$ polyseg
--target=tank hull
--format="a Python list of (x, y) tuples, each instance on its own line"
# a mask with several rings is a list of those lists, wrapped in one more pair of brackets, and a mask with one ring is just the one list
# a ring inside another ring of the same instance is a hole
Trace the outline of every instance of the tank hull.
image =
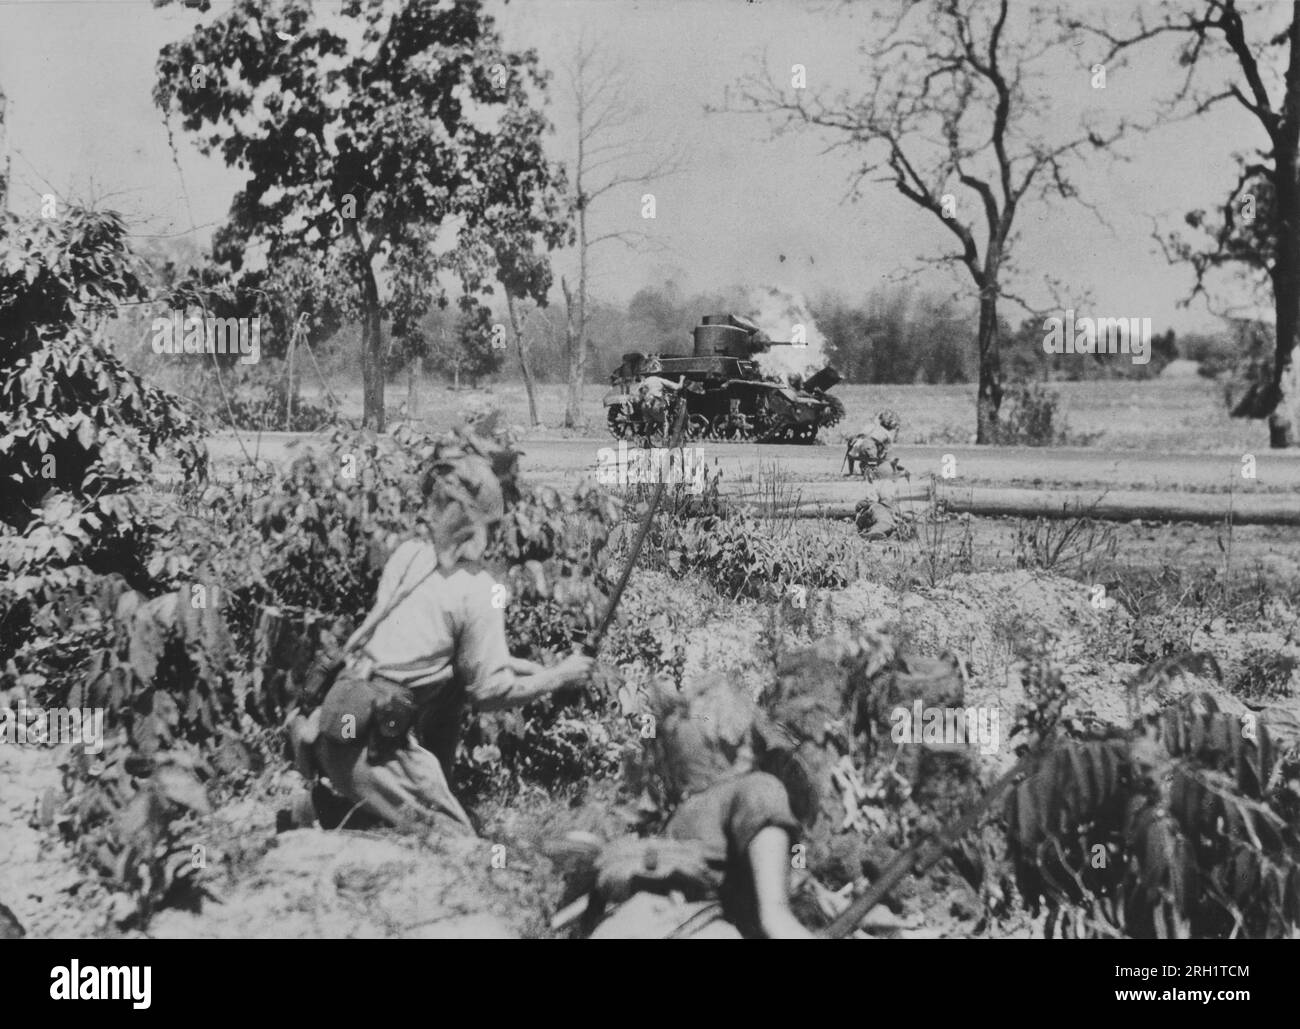
[(662, 411), (642, 418), (637, 400), (640, 381), (652, 375), (671, 385), (664, 390), (665, 406), (671, 409), (683, 401), (687, 406), (687, 437), (697, 439), (798, 443), (814, 443), (820, 430), (838, 423), (844, 415), (843, 404), (827, 393), (841, 378), (829, 365), (808, 378), (807, 382), (786, 382), (762, 372), (753, 357), (783, 344), (770, 344), (749, 322), (729, 316), (707, 316), (694, 332), (692, 355), (628, 353), (611, 377), (612, 392), (606, 403), (611, 433), (624, 438), (654, 434), (654, 429), (663, 424)]

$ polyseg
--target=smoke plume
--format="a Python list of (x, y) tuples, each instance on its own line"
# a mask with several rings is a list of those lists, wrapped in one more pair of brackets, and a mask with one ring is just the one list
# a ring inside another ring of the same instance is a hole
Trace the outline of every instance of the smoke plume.
[(751, 290), (747, 296), (749, 309), (744, 313), (776, 344), (791, 342), (798, 328), (802, 327), (807, 346), (776, 346), (770, 352), (754, 354), (754, 359), (762, 373), (788, 382), (791, 377), (804, 377), (823, 367), (827, 361), (825, 342), (803, 297), (774, 287)]

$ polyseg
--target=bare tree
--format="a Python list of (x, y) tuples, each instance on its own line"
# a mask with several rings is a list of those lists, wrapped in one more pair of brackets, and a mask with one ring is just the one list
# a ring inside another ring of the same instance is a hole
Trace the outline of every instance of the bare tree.
[(639, 108), (628, 99), (628, 79), (623, 69), (601, 53), (599, 44), (580, 38), (566, 69), (568, 86), (575, 112), (577, 137), (570, 199), (576, 220), (577, 289), (564, 276), (560, 281), (566, 307), (565, 338), (567, 389), (564, 425), (573, 428), (581, 424), (582, 396), (590, 348), (587, 336), (592, 254), (600, 245), (616, 241), (628, 246), (650, 242), (645, 231), (623, 227), (606, 231), (592, 230), (592, 211), (597, 202), (621, 187), (652, 182), (675, 173), (683, 162), (678, 149), (671, 146), (656, 156), (651, 153), (638, 122)]
[(1203, 0), (1195, 5), (1163, 5), (1159, 16), (1149, 23), (1138, 12), (1135, 27), (1122, 34), (1105, 27), (1079, 25), (1104, 39), (1108, 48), (1104, 59), (1110, 61), (1160, 37), (1183, 37), (1178, 59), (1188, 72), (1168, 104), (1172, 112), (1195, 117), (1228, 100), (1240, 106), (1262, 128), (1267, 144), (1249, 156), (1237, 155), (1239, 175), (1215, 218), (1200, 210), (1188, 213), (1188, 225), (1207, 234), (1209, 240), (1195, 245), (1175, 236), (1161, 238), (1169, 257), (1192, 265), (1196, 278), (1191, 296), (1206, 295), (1207, 275), (1234, 265), (1265, 276), (1271, 290), (1275, 316), (1275, 341), (1270, 373), (1232, 413), (1269, 419), (1271, 447), (1300, 446), (1300, 373), (1293, 357), (1300, 324), (1300, 86), (1300, 1), (1251, 5), (1246, 16), (1236, 0)]
[(822, 130), (833, 138), (828, 150), (861, 153), (849, 195), (857, 200), (864, 180), (887, 182), (918, 208), (935, 217), (955, 239), (953, 250), (927, 263), (959, 267), (972, 284), (979, 303), (977, 441), (993, 443), (1003, 391), (997, 303), (1004, 297), (1022, 304), (1003, 284), (1015, 275), (1012, 257), (1015, 218), (1027, 200), (1059, 199), (1083, 203), (1067, 172), (1069, 163), (1087, 152), (1107, 148), (1129, 127), (1121, 120), (1106, 131), (1086, 123), (1061, 133), (1062, 120), (1051, 113), (1044, 84), (1072, 64), (1082, 77), (1089, 74), (1069, 48), (1069, 34), (1053, 17), (1022, 8), (1009, 18), (1009, 0), (901, 0), (890, 13), (876, 12), (874, 40), (861, 48), (869, 87), (864, 96), (846, 91), (831, 96), (774, 79), (767, 69), (741, 82), (741, 103), (727, 109), (776, 117), (778, 131), (796, 127)]

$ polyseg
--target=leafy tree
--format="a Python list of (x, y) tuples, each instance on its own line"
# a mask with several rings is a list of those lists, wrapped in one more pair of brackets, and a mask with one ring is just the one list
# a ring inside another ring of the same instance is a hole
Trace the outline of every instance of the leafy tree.
[(436, 370), (452, 376), (457, 389), (463, 376), (475, 388), (482, 378), (499, 370), (504, 359), (502, 350), (493, 346), (494, 336), (498, 335), (491, 310), (466, 296), (460, 303), (461, 310), (451, 333), (441, 332), (439, 339), (432, 348), (431, 357)]
[[(461, 237), (490, 229), (504, 211), (531, 208), (552, 175), (534, 142), (547, 124), (534, 110), (532, 95), (546, 88), (534, 51), (507, 51), (479, 0), (435, 6), (425, 0), (345, 0), (327, 25), (309, 0), (239, 1), (160, 53), (154, 99), (165, 112), (176, 111), (204, 154), (219, 152), (228, 164), (248, 169), (249, 181), (233, 200), (229, 222), (216, 236), (214, 255), (239, 271), (248, 248), (264, 243), (268, 268), (291, 254), (313, 253), (339, 261), (362, 315), (362, 358), (365, 423), (384, 428), (384, 320), (390, 319), (395, 340), (412, 344), (420, 316), (434, 303), (447, 304), (437, 275), (465, 262), (456, 245)], [(503, 147), (510, 153), (512, 176), (484, 172), (499, 167)]]
[(137, 576), (145, 531), (138, 523), (129, 493), (146, 480), (153, 454), (169, 444), (177, 444), (184, 467), (197, 473), (206, 466), (197, 424), (173, 396), (146, 384), (98, 341), (97, 329), (124, 304), (144, 299), (141, 269), (128, 248), (126, 228), (119, 215), (71, 208), (58, 219), (24, 219), (5, 213), (0, 234), (0, 458), (0, 529), (8, 529), (4, 548), (9, 570), (32, 573), (46, 566), (88, 565), (94, 570), (114, 570)]
[(504, 357), (502, 350), (494, 345), (495, 327), (491, 310), (483, 305), (476, 304), (472, 306), (466, 305), (456, 323), (456, 338), (459, 351), (462, 356), (462, 372), (476, 388), (481, 379), (498, 371), (503, 363)]
[(530, 346), (524, 331), (527, 301), (546, 308), (553, 278), (549, 252), (572, 241), (573, 231), (565, 190), (567, 185), (562, 167), (549, 167), (542, 149), (541, 139), (549, 127), (541, 113), (534, 109), (522, 108), (510, 111), (502, 127), (500, 144), (477, 169), (490, 195), (500, 198), (486, 215), (481, 231), (465, 234), (456, 261), (465, 294), (495, 292), (488, 278), (489, 271), (504, 293), (512, 335), (529, 402), (530, 424), (539, 424)]
[(644, 349), (667, 352), (681, 347), (691, 336), (691, 330), (704, 312), (692, 312), (675, 282), (669, 280), (661, 287), (643, 287), (628, 301), (627, 314), (629, 320), (644, 326), (646, 334), (651, 341)]

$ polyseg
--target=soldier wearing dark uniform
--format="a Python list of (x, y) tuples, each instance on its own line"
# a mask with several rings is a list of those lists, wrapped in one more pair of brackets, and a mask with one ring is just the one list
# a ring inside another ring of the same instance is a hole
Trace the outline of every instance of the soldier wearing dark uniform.
[(855, 524), (861, 536), (870, 541), (885, 539), (897, 532), (897, 516), (894, 505), (890, 500), (885, 498), (876, 484), (868, 482), (866, 495), (855, 506)]
[(519, 706), (586, 678), (593, 659), (574, 654), (550, 668), (511, 657), (507, 647), (503, 610), (493, 603), (495, 580), (480, 564), (492, 528), (503, 516), (502, 490), (487, 460), (475, 453), (461, 453), (436, 465), (423, 482), (429, 504), (430, 540), (411, 540), (398, 547), (384, 567), (373, 611), (354, 636), (369, 640), (355, 651), (318, 708), (309, 714), (290, 712), (290, 739), (300, 772), (325, 779), (333, 793), (385, 821), (399, 825), (427, 822), (440, 815), (470, 829), (470, 819), (450, 788), (451, 770), (465, 706), (486, 710)]
[[(759, 730), (762, 714), (737, 686), (721, 681), (694, 695), (689, 701), (660, 687), (656, 695), (656, 752), (661, 772), (676, 807), (666, 826), (667, 844), (657, 852), (657, 864), (677, 859), (700, 883), (699, 896), (642, 888), (626, 899), (591, 935), (591, 939), (687, 937), (694, 938), (813, 938), (791, 910), (789, 882), (793, 848), (803, 831), (783, 779), (759, 769), (758, 752), (766, 745)], [(672, 883), (674, 870), (664, 867), (657, 878)], [(814, 802), (808, 811), (799, 808), (805, 817), (816, 817)], [(695, 863), (682, 854), (697, 854)]]

